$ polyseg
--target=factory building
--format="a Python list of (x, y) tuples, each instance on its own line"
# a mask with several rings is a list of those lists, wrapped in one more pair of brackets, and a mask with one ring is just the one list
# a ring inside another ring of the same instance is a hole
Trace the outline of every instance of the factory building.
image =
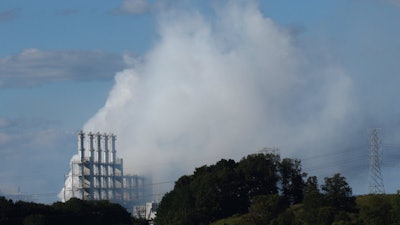
[(145, 189), (146, 184), (146, 180), (143, 176), (133, 175), (125, 175), (123, 169), (123, 159), (117, 157), (116, 144), (116, 136), (112, 134), (85, 132), (80, 131), (78, 134), (78, 155), (71, 160), (71, 169), (69, 173), (65, 178), (65, 185), (63, 191), (65, 201), (73, 197), (85, 200), (108, 200), (112, 202), (120, 204), (125, 207), (128, 211), (132, 212), (133, 207), (144, 204), (146, 201), (145, 197), (151, 195), (149, 188)]

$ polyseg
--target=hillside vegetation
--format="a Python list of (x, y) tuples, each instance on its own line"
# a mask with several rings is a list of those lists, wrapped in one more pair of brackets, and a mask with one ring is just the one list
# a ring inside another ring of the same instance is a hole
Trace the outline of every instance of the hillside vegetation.
[(14, 203), (12, 200), (8, 200), (3, 197), (0, 197), (0, 225), (81, 225), (121, 225), (140, 224), (139, 221), (133, 220), (128, 212), (122, 206), (105, 201), (84, 201), (79, 199), (73, 198), (64, 203), (59, 202), (49, 205), (19, 201)]
[(400, 195), (372, 195), (353, 197), (352, 190), (345, 178), (338, 173), (324, 179), (324, 183), (320, 185), (315, 176), (308, 176), (302, 171), (300, 161), (288, 158), (280, 159), (279, 155), (267, 154), (255, 154), (247, 156), (238, 162), (222, 159), (214, 165), (196, 168), (193, 174), (182, 176), (175, 184), (174, 189), (164, 196), (157, 211), (156, 224), (165, 225), (240, 225), (244, 224), (249, 225), (373, 225), (400, 224)]
[[(155, 225), (400, 225), (400, 195), (377, 195), (353, 196), (351, 187), (347, 183), (346, 178), (337, 173), (330, 177), (324, 178), (323, 183), (319, 184), (316, 176), (309, 176), (301, 170), (301, 161), (288, 158), (281, 159), (279, 155), (267, 154), (254, 154), (246, 157), (238, 162), (222, 159), (214, 165), (197, 167), (192, 175), (184, 175), (176, 181), (173, 189), (165, 195), (159, 205)], [(144, 220), (134, 219), (122, 206), (105, 201), (85, 201), (74, 198), (64, 203), (58, 202), (48, 205), (10, 200), (0, 197), (0, 225), (108, 225), (143, 225), (148, 223)]]

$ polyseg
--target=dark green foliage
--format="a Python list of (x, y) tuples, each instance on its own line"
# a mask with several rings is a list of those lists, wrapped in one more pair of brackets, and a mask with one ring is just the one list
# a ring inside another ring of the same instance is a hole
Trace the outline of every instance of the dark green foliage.
[(61, 225), (68, 225), (72, 224), (77, 225), (126, 225), (131, 224), (131, 218), (129, 213), (121, 206), (117, 204), (113, 204), (107, 201), (85, 201), (75, 198), (71, 199), (65, 203), (57, 202), (52, 205), (47, 205), (20, 201), (15, 203), (0, 196), (0, 225), (50, 225), (54, 224)]
[(324, 224), (329, 225), (334, 223), (337, 224), (346, 224), (350, 223), (350, 218), (348, 214), (356, 211), (356, 207), (355, 198), (352, 194), (352, 190), (346, 181), (346, 179), (339, 174), (336, 174), (332, 177), (325, 177), (325, 183), (321, 186), (322, 194), (318, 187), (318, 182), (315, 176), (308, 178), (305, 186), (303, 203), (304, 211), (303, 216), (302, 214), (304, 224), (310, 225), (319, 224), (323, 225)]
[(243, 223), (243, 215), (234, 215), (231, 217), (225, 218), (212, 223), (212, 225), (242, 225), (246, 223)]
[(399, 225), (400, 225), (400, 195), (396, 195), (392, 200), (393, 209), (392, 209), (394, 224)]
[(138, 218), (132, 218), (132, 225), (147, 225), (150, 223), (145, 219), (141, 218), (137, 219)]
[[(214, 223), (211, 225), (235, 225), (239, 224), (254, 225), (264, 224), (267, 225), (384, 225), (388, 224), (395, 225), (400, 225), (400, 195), (372, 195), (360, 196), (356, 198), (352, 195), (352, 191), (345, 178), (338, 173), (333, 176), (324, 178), (324, 185), (319, 186), (317, 178), (314, 176), (308, 178), (303, 188), (303, 201), (299, 204), (288, 205), (286, 200), (288, 195), (284, 187), (281, 187), (281, 196), (275, 195), (263, 195), (253, 197), (249, 208), (249, 212), (238, 216), (221, 220)], [(285, 174), (280, 167), (280, 175)], [(281, 183), (285, 179), (281, 177)]]
[(332, 178), (326, 177), (325, 180), (325, 184), (321, 188), (325, 196), (328, 205), (339, 211), (341, 210), (351, 212), (355, 210), (355, 197), (352, 196), (352, 190), (346, 181), (346, 178), (337, 173)]
[(247, 156), (238, 162), (231, 160), (222, 160), (214, 165), (197, 168), (192, 175), (182, 177), (176, 182), (173, 190), (165, 195), (160, 204), (157, 213), (156, 223), (164, 225), (200, 225), (204, 224), (223, 225), (236, 225), (240, 224), (253, 225), (368, 225), (376, 224), (383, 225), (387, 224), (400, 225), (400, 195), (361, 196), (356, 199), (352, 194), (352, 190), (345, 178), (339, 174), (325, 178), (323, 184), (319, 186), (317, 177), (311, 176), (304, 182), (305, 173), (301, 172), (301, 165), (299, 161), (291, 159), (281, 159), (275, 155), (256, 154)]
[(301, 168), (301, 164), (299, 160), (294, 160), (289, 158), (285, 158), (280, 162), (279, 167), (280, 175), (281, 177), (282, 193), (286, 201), (290, 204), (295, 204), (300, 203), (303, 199), (303, 191), (305, 184), (304, 179), (307, 175), (306, 173), (302, 172)]
[[(300, 161), (285, 159), (281, 162), (279, 156), (271, 154), (254, 154), (246, 157), (238, 162), (222, 159), (214, 165), (196, 168), (193, 175), (181, 177), (175, 184), (174, 189), (165, 195), (162, 200), (157, 211), (156, 223), (165, 225), (174, 224), (190, 225), (209, 224), (214, 221), (237, 214), (243, 214), (248, 212), (249, 208), (258, 206), (252, 204), (262, 205), (257, 196), (278, 196), (279, 192), (278, 187), (283, 187), (284, 197), (279, 197), (279, 203), (286, 206), (283, 209), (290, 203), (296, 203), (301, 201), (303, 193), (303, 189), (304, 183), (303, 179), (304, 175), (301, 171)], [(269, 200), (264, 204), (271, 204)]]
[(250, 207), (249, 212), (246, 223), (247, 224), (259, 225), (268, 224), (281, 213), (287, 208), (282, 197), (277, 195), (261, 195), (256, 197), (252, 198), (252, 203)]
[(300, 221), (297, 219), (295, 214), (292, 209), (287, 209), (286, 211), (280, 214), (274, 219), (272, 220), (270, 224), (273, 225), (301, 225)]
[(324, 204), (324, 197), (320, 192), (317, 177), (313, 176), (308, 178), (305, 187), (304, 192), (303, 205), (304, 209), (303, 218), (304, 223), (309, 225), (318, 224), (319, 220), (318, 216), (320, 215), (319, 210)]
[(245, 190), (250, 198), (254, 196), (261, 195), (278, 194), (278, 190), (277, 185), (279, 180), (278, 169), (279, 157), (275, 155), (269, 154), (266, 155), (262, 154), (253, 154), (255, 155), (250, 155), (240, 161), (238, 167), (239, 171), (244, 178), (244, 186)]
[(310, 210), (319, 208), (320, 207), (324, 204), (324, 199), (322, 194), (321, 194), (319, 189), (317, 177), (313, 176), (308, 178), (305, 186), (304, 193), (303, 203), (306, 210)]
[(23, 221), (23, 225), (44, 225), (45, 223), (45, 216), (41, 214), (30, 214), (30, 215), (25, 217)]
[(387, 196), (383, 195), (369, 195), (368, 197), (363, 199), (360, 203), (360, 218), (365, 225), (376, 225), (374, 224), (384, 225), (395, 224), (395, 220), (397, 215), (393, 210), (394, 207), (396, 207), (396, 203), (392, 204), (391, 200)]

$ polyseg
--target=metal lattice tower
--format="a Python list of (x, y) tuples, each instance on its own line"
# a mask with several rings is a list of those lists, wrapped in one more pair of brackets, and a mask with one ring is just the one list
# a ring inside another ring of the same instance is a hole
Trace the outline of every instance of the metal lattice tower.
[(267, 154), (280, 155), (280, 149), (276, 147), (271, 147), (265, 146), (267, 147), (264, 147), (258, 150), (258, 153)]
[(381, 171), (380, 166), (382, 159), (381, 138), (380, 140), (379, 133), (381, 129), (375, 128), (371, 129), (369, 137), (370, 153), (370, 163), (369, 184), (369, 193), (372, 194), (383, 194), (385, 193), (382, 175)]

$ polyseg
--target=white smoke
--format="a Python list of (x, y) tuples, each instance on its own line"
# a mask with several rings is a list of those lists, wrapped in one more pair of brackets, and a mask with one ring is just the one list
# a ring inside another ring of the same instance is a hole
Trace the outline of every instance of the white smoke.
[[(73, 174), (77, 174), (80, 172), (78, 171), (72, 171), (72, 169), (76, 170), (76, 167), (71, 167), (71, 169), (69, 172), (66, 176), (64, 187), (62, 189), (58, 194), (58, 198), (63, 202), (73, 197), (80, 198), (82, 198), (81, 192), (74, 188), (80, 186), (80, 182), (81, 182), (78, 176), (73, 176)], [(80, 160), (80, 157), (76, 154), (71, 158), (70, 163), (72, 166), (72, 162)]]
[(208, 18), (199, 12), (176, 10), (162, 14), (159, 18), (159, 30), (160, 40), (144, 57), (131, 68), (118, 73), (115, 77), (115, 84), (104, 107), (83, 126), (85, 131), (111, 132), (117, 135), (117, 154), (124, 159), (125, 173), (151, 175), (154, 182), (173, 180), (180, 176), (191, 172), (196, 167), (215, 162), (222, 158), (238, 159), (264, 146), (278, 146), (284, 155), (293, 156), (306, 156), (317, 151), (333, 151), (332, 145), (346, 135), (344, 127), (355, 111), (354, 100), (351, 93), (352, 81), (341, 68), (333, 66), (319, 66), (317, 70), (296, 45), (291, 34), (262, 14), (255, 3), (251, 1), (230, 1), (220, 7), (215, 7), (215, 17)]

